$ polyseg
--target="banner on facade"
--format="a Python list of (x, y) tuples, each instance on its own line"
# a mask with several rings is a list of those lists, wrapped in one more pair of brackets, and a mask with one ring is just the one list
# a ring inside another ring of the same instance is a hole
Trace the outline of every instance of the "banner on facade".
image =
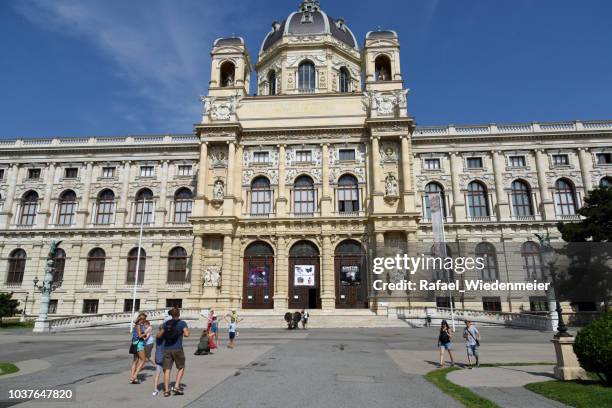
[(315, 265), (295, 265), (294, 270), (294, 286), (315, 286)]
[(357, 285), (361, 283), (360, 270), (359, 265), (345, 265), (341, 267), (340, 274), (340, 283), (343, 285)]
[(265, 287), (269, 286), (269, 266), (264, 265), (262, 266), (250, 266), (248, 270), (248, 286), (251, 287), (263, 286)]

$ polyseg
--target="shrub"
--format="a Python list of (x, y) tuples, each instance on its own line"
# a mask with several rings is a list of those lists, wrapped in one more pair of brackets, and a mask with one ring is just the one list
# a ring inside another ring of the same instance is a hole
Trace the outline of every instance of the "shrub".
[(608, 312), (588, 325), (578, 332), (573, 348), (581, 365), (585, 370), (596, 373), (607, 386), (612, 386), (612, 341), (610, 335), (612, 332), (612, 312)]

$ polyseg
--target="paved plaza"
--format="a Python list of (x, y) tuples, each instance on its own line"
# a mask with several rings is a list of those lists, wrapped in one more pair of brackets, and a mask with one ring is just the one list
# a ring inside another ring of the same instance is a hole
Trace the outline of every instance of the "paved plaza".
[[(435, 364), (438, 358), (436, 347), (437, 328), (406, 328), (368, 329), (318, 329), (291, 331), (283, 329), (241, 329), (237, 349), (222, 348), (210, 356), (193, 356), (199, 333), (194, 332), (186, 342), (187, 367), (184, 396), (152, 397), (154, 371), (150, 368), (143, 370), (141, 385), (128, 385), (130, 357), (128, 353), (129, 337), (126, 330), (112, 329), (87, 330), (41, 336), (22, 330), (3, 331), (0, 337), (0, 361), (16, 363), (23, 370), (18, 373), (0, 377), (0, 406), (16, 405), (6, 402), (9, 389), (48, 388), (70, 388), (76, 391), (76, 402), (41, 403), (37, 402), (20, 403), (18, 407), (114, 407), (119, 406), (142, 407), (341, 407), (457, 407), (462, 406), (423, 378), (423, 374), (436, 369)], [(482, 362), (554, 362), (554, 353), (549, 334), (535, 331), (483, 327)], [(534, 403), (536, 396), (512, 383), (516, 377), (502, 368), (483, 368), (476, 370), (464, 370), (452, 373), (454, 380), (505, 406), (514, 406), (511, 396), (524, 392), (521, 403), (542, 406)], [(535, 373), (534, 380), (548, 380), (552, 366), (538, 366), (524, 374), (531, 383), (530, 373)], [(456, 354), (459, 362), (465, 362), (464, 343), (457, 341)]]

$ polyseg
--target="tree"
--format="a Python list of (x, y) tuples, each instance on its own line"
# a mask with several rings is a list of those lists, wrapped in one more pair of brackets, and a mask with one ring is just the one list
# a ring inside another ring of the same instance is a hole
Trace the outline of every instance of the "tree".
[(22, 312), (18, 309), (19, 301), (13, 298), (12, 300), (13, 292), (9, 293), (0, 293), (0, 326), (2, 323), (2, 317), (11, 317)]
[(592, 190), (585, 199), (584, 206), (576, 212), (585, 218), (576, 223), (559, 223), (558, 228), (567, 244), (558, 252), (566, 256), (569, 260), (569, 265), (558, 275), (558, 291), (560, 297), (571, 302), (589, 302), (602, 303), (605, 311), (610, 303), (612, 291), (612, 270), (609, 265), (612, 254), (612, 188), (605, 187)]

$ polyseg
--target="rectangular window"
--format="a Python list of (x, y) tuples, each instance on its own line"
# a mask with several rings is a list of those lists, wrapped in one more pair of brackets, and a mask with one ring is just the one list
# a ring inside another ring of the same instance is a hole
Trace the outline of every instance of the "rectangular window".
[(501, 312), (502, 308), (501, 301), (499, 297), (482, 297), (483, 311)]
[[(443, 308), (450, 308), (450, 298), (448, 297), (436, 297), (436, 307)], [(453, 306), (455, 305), (454, 300), (453, 298)]]
[(307, 163), (312, 162), (312, 152), (307, 150), (302, 150), (304, 151), (297, 151), (296, 154), (296, 162), (298, 162)]
[(166, 308), (176, 308), (181, 309), (182, 307), (182, 299), (166, 299)]
[(432, 158), (428, 159), (424, 159), (424, 168), (428, 170), (436, 170), (441, 168), (440, 159), (436, 158)]
[(97, 314), (98, 312), (98, 308), (99, 300), (97, 299), (87, 299), (83, 301), (83, 308), (82, 313), (85, 314)]
[(526, 167), (526, 161), (525, 156), (511, 156), (508, 158), (509, 166), (512, 167)]
[(77, 178), (78, 174), (78, 168), (65, 168), (64, 174), (64, 178), (71, 179)]
[(28, 179), (39, 179), (41, 175), (41, 169), (35, 168), (31, 169), (28, 169), (28, 171), (27, 175)]
[(552, 157), (553, 165), (558, 166), (569, 165), (569, 156), (566, 154), (553, 154)]
[(549, 311), (547, 298), (543, 296), (537, 296), (535, 297), (529, 297), (530, 305), (530, 311), (533, 312), (545, 312)]
[(253, 162), (256, 164), (267, 164), (269, 161), (269, 153), (267, 152), (254, 152), (253, 155)]
[[(124, 303), (123, 312), (128, 313), (128, 312), (132, 312), (133, 300), (134, 299), (124, 299)], [(139, 311), (140, 309), (140, 299), (135, 299), (135, 304), (134, 311)]]
[(153, 177), (154, 173), (154, 167), (152, 166), (141, 166), (140, 169), (140, 176), (143, 177)]
[(339, 160), (342, 161), (354, 161), (356, 156), (355, 154), (355, 150), (353, 149), (340, 149), (339, 152)]
[(469, 157), (471, 158), (467, 158), (467, 168), (478, 169), (483, 168), (483, 161), (481, 157)]
[(111, 178), (115, 176), (115, 167), (103, 167), (102, 170), (102, 177), (105, 178)]
[(601, 165), (605, 165), (612, 164), (612, 153), (597, 153), (596, 156), (597, 160), (597, 164)]
[(5, 171), (4, 169), (0, 169), (0, 180), (3, 180), (4, 178)]
[(178, 168), (178, 175), (181, 176), (191, 176), (192, 174), (192, 166), (190, 165), (179, 165)]
[(55, 314), (57, 313), (57, 309), (58, 301), (57, 299), (52, 299), (49, 301), (48, 314)]

